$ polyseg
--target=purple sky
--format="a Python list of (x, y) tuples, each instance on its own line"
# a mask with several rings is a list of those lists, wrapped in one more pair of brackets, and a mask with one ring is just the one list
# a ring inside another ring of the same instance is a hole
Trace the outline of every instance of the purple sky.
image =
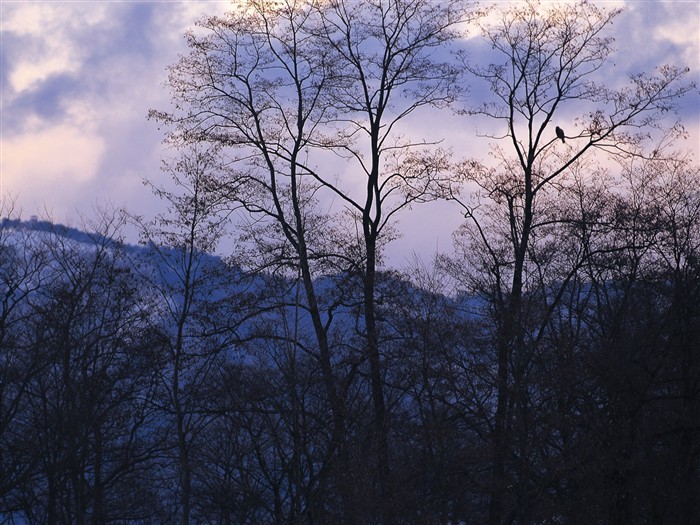
[[(93, 207), (111, 204), (149, 217), (159, 206), (141, 182), (144, 177), (166, 181), (159, 168), (161, 158), (168, 154), (161, 142), (163, 136), (155, 123), (145, 120), (149, 108), (168, 109), (169, 96), (163, 85), (167, 67), (185, 50), (182, 35), (198, 16), (223, 12), (230, 7), (230, 2), (158, 2), (108, 1), (39, 2), (0, 0), (2, 29), (0, 58), (2, 127), (0, 141), (1, 197), (5, 202), (11, 195), (24, 218), (34, 214), (49, 215), (57, 222), (76, 223), (78, 214), (91, 215)], [(605, 2), (606, 6), (624, 5), (626, 10), (613, 26), (618, 51), (614, 60), (622, 81), (626, 72), (653, 71), (654, 66), (664, 63), (689, 66), (693, 80), (700, 77), (700, 2), (691, 0), (666, 2), (641, 1)], [(449, 250), (452, 232), (461, 221), (457, 208), (447, 206), (431, 205), (417, 208), (401, 220), (404, 235), (389, 252), (393, 262), (400, 265), (411, 258), (411, 251), (420, 251), (426, 257), (438, 250)], [(424, 130), (436, 123), (460, 156), (484, 152), (489, 144), (473, 139), (477, 123), (465, 118), (444, 114), (435, 122), (417, 126)], [(682, 118), (691, 135), (685, 148), (700, 158), (700, 97), (694, 92), (683, 101)], [(474, 85), (471, 93), (477, 98), (483, 86)]]

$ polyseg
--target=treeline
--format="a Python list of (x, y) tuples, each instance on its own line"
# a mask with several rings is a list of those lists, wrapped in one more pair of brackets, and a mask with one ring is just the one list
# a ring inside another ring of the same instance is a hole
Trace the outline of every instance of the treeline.
[[(3, 520), (20, 523), (152, 523), (545, 524), (692, 524), (700, 519), (700, 263), (700, 167), (679, 147), (685, 131), (671, 116), (678, 101), (696, 86), (684, 82), (687, 69), (669, 66), (614, 82), (612, 22), (621, 13), (584, 2), (563, 4), (515, 3), (489, 15), (463, 1), (381, 0), (374, 2), (252, 2), (221, 17), (206, 17), (186, 36), (190, 51), (169, 69), (174, 110), (150, 112), (165, 127), (177, 155), (163, 166), (171, 182), (149, 184), (169, 209), (157, 218), (103, 216), (90, 243), (4, 221), (0, 256), (1, 325), (0, 499)], [(383, 248), (397, 236), (397, 219), (412, 206), (439, 200), (466, 220), (454, 234), (455, 251), (405, 270), (382, 263)], [(491, 138), (490, 155), (468, 160), (438, 146), (439, 136), (410, 139), (415, 122), (452, 109)], [(137, 250), (118, 241), (123, 220), (141, 229), (143, 246)], [(487, 63), (474, 63), (464, 36), (480, 30)], [(481, 82), (490, 91), (481, 100), (465, 102), (467, 82)], [(224, 259), (207, 255), (232, 245)]]
[[(90, 243), (67, 236), (65, 230), (32, 229), (30, 223), (6, 223), (0, 233), (0, 366), (2, 391), (0, 489), (3, 523), (173, 523), (186, 514), (193, 523), (374, 523), (387, 514), (397, 523), (485, 523), (493, 490), (501, 490), (504, 521), (511, 523), (694, 523), (699, 514), (700, 414), (700, 178), (697, 170), (670, 172), (666, 168), (634, 175), (623, 196), (588, 192), (562, 204), (572, 215), (552, 239), (533, 246), (517, 353), (509, 359), (508, 404), (502, 439), (506, 449), (501, 484), (493, 477), (494, 423), (498, 389), (498, 347), (503, 321), (502, 301), (489, 273), (461, 256), (378, 276), (377, 305), (387, 419), (389, 486), (380, 494), (360, 276), (333, 274), (316, 283), (330, 349), (333, 385), (327, 385), (300, 279), (247, 272), (185, 245), (134, 248), (119, 242), (118, 220), (103, 220), (101, 232)], [(600, 217), (574, 220), (576, 202), (588, 198)], [(342, 435), (338, 432), (328, 390), (332, 387), (342, 408)], [(572, 256), (587, 251), (586, 260), (572, 269)], [(471, 285), (455, 295), (468, 274)]]

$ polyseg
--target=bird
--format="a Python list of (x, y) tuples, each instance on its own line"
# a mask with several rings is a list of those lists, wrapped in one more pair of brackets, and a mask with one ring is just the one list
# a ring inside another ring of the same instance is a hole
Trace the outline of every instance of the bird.
[(564, 144), (565, 142), (565, 136), (564, 132), (560, 127), (556, 126), (555, 130), (556, 134), (557, 137), (561, 139)]

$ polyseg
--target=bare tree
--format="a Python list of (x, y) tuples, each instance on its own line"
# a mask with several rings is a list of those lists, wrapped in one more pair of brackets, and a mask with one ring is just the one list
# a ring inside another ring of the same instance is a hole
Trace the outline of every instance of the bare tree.
[(594, 262), (596, 269), (591, 278), (599, 311), (595, 318), (587, 318), (600, 336), (600, 353), (593, 358), (617, 373), (598, 372), (607, 414), (616, 423), (608, 430), (603, 430), (606, 423), (600, 422), (598, 432), (606, 438), (606, 490), (615, 497), (602, 510), (612, 524), (639, 521), (649, 516), (675, 523), (691, 523), (697, 519), (699, 510), (695, 503), (698, 486), (698, 428), (692, 422), (698, 414), (698, 364), (695, 358), (698, 314), (697, 256), (700, 240), (697, 220), (700, 207), (697, 190), (698, 168), (690, 158), (677, 153), (675, 158), (639, 161), (623, 166), (621, 181), (626, 190), (615, 207), (614, 219), (616, 235), (611, 235), (610, 243), (619, 246), (618, 250)]
[(205, 385), (219, 380), (221, 368), (234, 347), (240, 322), (247, 312), (242, 299), (236, 295), (245, 285), (236, 287), (246, 277), (234, 270), (229, 271), (223, 262), (213, 255), (224, 234), (227, 217), (225, 203), (220, 196), (208, 190), (209, 182), (220, 170), (217, 147), (195, 147), (179, 150), (179, 157), (164, 163), (164, 171), (170, 174), (175, 190), (165, 190), (148, 181), (154, 192), (168, 204), (168, 210), (148, 223), (134, 216), (133, 221), (141, 228), (142, 242), (148, 246), (148, 252), (138, 261), (141, 277), (147, 283), (153, 303), (152, 321), (158, 327), (167, 346), (167, 360), (161, 368), (161, 382), (164, 394), (161, 404), (162, 414), (173, 422), (173, 427), (167, 426), (167, 434), (174, 430), (174, 446), (179, 481), (177, 491), (179, 518), (184, 525), (190, 522), (193, 508), (192, 486), (197, 470), (196, 465), (197, 449), (214, 417), (209, 407), (213, 401), (207, 398)]
[[(382, 379), (383, 367), (375, 308), (377, 271), (382, 243), (392, 238), (389, 229), (397, 213), (413, 204), (449, 194), (453, 179), (447, 176), (448, 157), (431, 143), (404, 141), (398, 134), (398, 124), (419, 108), (448, 106), (459, 93), (459, 69), (437, 56), (474, 16), (465, 2), (433, 2), (413, 0), (396, 2), (251, 2), (223, 17), (210, 17), (199, 22), (203, 33), (189, 33), (190, 54), (172, 67), (169, 82), (179, 113), (152, 112), (152, 116), (174, 126), (173, 140), (215, 142), (225, 147), (230, 163), (230, 177), (219, 179), (217, 189), (248, 212), (253, 224), (245, 240), (255, 247), (261, 266), (296, 269), (304, 290), (305, 307), (314, 327), (320, 364), (333, 419), (333, 444), (342, 458), (346, 427), (346, 409), (336, 373), (329, 334), (337, 301), (321, 302), (314, 276), (341, 272), (361, 277), (363, 347), (358, 360), (368, 362), (374, 417), (374, 446), (381, 497), (374, 505), (388, 509), (399, 502), (392, 501), (389, 475), (388, 416)], [(353, 163), (363, 191), (345, 188), (336, 171), (326, 165), (334, 155)], [(341, 214), (319, 212), (322, 199), (339, 201), (344, 209)], [(354, 506), (346, 506), (350, 522)]]
[(32, 315), (30, 298), (42, 285), (41, 273), (46, 263), (46, 252), (32, 238), (31, 231), (23, 227), (19, 218), (12, 218), (14, 208), (10, 201), (4, 200), (1, 214), (6, 217), (0, 225), (0, 406), (0, 445), (4, 451), (0, 465), (0, 500), (8, 513), (13, 510), (14, 504), (10, 494), (32, 474), (36, 466), (36, 459), (13, 430), (25, 401), (28, 384), (41, 369), (41, 362), (25, 359), (29, 349), (25, 338), (27, 324)]
[[(14, 420), (6, 432), (4, 445), (17, 463), (9, 472), (24, 473), (6, 500), (10, 511), (30, 523), (94, 523), (143, 518), (155, 502), (144, 474), (153, 464), (155, 452), (148, 435), (153, 429), (152, 400), (156, 358), (159, 348), (153, 333), (143, 321), (145, 315), (136, 282), (132, 278), (121, 244), (113, 237), (120, 223), (111, 214), (103, 217), (101, 233), (79, 241), (59, 227), (44, 223), (22, 240), (30, 247), (43, 253), (37, 278), (20, 286), (30, 313), (22, 321), (22, 330), (17, 335), (24, 351), (16, 363), (18, 370), (32, 371), (22, 386), (24, 394), (18, 407), (21, 417)], [(22, 456), (14, 454), (20, 447), (26, 451)]]
[[(449, 194), (455, 180), (447, 172), (449, 164), (446, 154), (397, 137), (395, 127), (414, 111), (424, 106), (443, 107), (454, 101), (459, 93), (459, 73), (453, 64), (437, 61), (431, 54), (435, 49), (443, 48), (460, 34), (458, 26), (477, 16), (461, 2), (441, 3), (408, 1), (404, 2), (337, 2), (323, 17), (325, 36), (331, 49), (330, 57), (340, 70), (339, 86), (329, 94), (339, 112), (337, 119), (343, 126), (343, 133), (355, 140), (342, 148), (357, 164), (356, 168), (365, 178), (366, 191), (357, 199), (349, 193), (339, 193), (361, 227), (361, 248), (364, 258), (355, 264), (362, 279), (363, 310), (375, 422), (378, 470), (382, 495), (389, 508), (399, 503), (392, 500), (389, 469), (388, 417), (382, 380), (382, 356), (375, 304), (377, 299), (377, 273), (382, 239), (394, 216), (412, 203), (431, 200)], [(397, 96), (399, 90), (408, 93), (408, 97)], [(424, 148), (419, 154), (415, 151), (419, 145)]]
[(256, 267), (283, 268), (298, 267), (318, 345), (318, 355), (333, 419), (335, 448), (341, 449), (345, 429), (343, 401), (337, 389), (328, 339), (328, 320), (324, 320), (313, 280), (315, 257), (306, 232), (309, 226), (323, 224), (310, 216), (308, 206), (318, 186), (302, 163), (306, 148), (322, 140), (318, 127), (329, 109), (321, 105), (321, 93), (327, 81), (323, 55), (314, 49), (310, 27), (310, 7), (290, 5), (281, 9), (264, 2), (250, 2), (249, 8), (232, 12), (224, 18), (210, 17), (199, 22), (206, 32), (203, 38), (192, 33), (187, 36), (191, 53), (171, 69), (170, 83), (175, 99), (186, 111), (184, 115), (153, 114), (167, 122), (176, 124), (183, 140), (205, 140), (236, 148), (233, 152), (231, 177), (218, 181), (218, 190), (250, 213), (253, 223), (245, 240), (255, 248)]
[[(519, 410), (522, 417), (520, 429), (526, 433), (528, 387), (525, 372), (534, 356), (529, 335), (538, 332), (522, 299), (531, 292), (526, 281), (543, 268), (536, 259), (544, 253), (533, 248), (542, 242), (554, 241), (552, 223), (565, 220), (547, 209), (576, 170), (582, 170), (603, 153), (626, 158), (642, 155), (650, 132), (662, 126), (664, 114), (673, 109), (674, 102), (693, 87), (681, 81), (687, 70), (669, 66), (659, 67), (655, 76), (642, 74), (631, 77), (628, 86), (617, 89), (612, 82), (603, 83), (598, 80), (613, 54), (612, 37), (608, 36), (612, 21), (621, 13), (617, 10), (605, 10), (586, 2), (554, 6), (533, 1), (507, 7), (492, 24), (483, 26), (485, 38), (492, 47), (496, 61), (485, 67), (468, 67), (471, 74), (488, 82), (493, 98), (470, 113), (486, 117), (495, 126), (489, 137), (505, 144), (493, 146), (494, 167), (478, 161), (464, 164), (465, 171), (478, 188), (471, 203), (463, 205), (469, 223), (469, 250), (476, 249), (481, 255), (479, 262), (489, 277), (487, 283), (495, 326), (497, 398), (493, 423), (493, 478), (489, 523), (498, 524), (515, 516), (527, 522), (527, 494), (506, 490), (511, 484), (509, 470), (526, 467), (508, 466), (511, 448), (510, 417)], [(568, 274), (573, 277), (584, 253), (579, 252)], [(505, 503), (506, 491), (516, 495), (509, 507)], [(569, 125), (562, 121), (565, 115), (578, 115)], [(555, 124), (561, 126), (562, 133), (555, 130)], [(549, 297), (559, 297), (553, 290)], [(522, 462), (524, 449), (518, 455)]]

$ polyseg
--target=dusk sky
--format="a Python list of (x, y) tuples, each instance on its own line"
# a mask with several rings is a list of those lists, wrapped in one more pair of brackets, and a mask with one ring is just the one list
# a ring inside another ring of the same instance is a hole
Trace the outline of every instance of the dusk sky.
[[(145, 118), (149, 109), (169, 109), (169, 95), (163, 85), (167, 68), (185, 49), (183, 33), (200, 15), (222, 13), (232, 5), (228, 2), (106, 1), (39, 2), (0, 0), (2, 29), (0, 58), (1, 78), (1, 198), (14, 197), (23, 218), (49, 214), (56, 222), (75, 223), (79, 213), (90, 215), (94, 207), (112, 204), (149, 217), (159, 205), (142, 183), (143, 178), (166, 181), (159, 169), (161, 157), (167, 156), (157, 124)], [(633, 1), (604, 3), (609, 6), (624, 5), (625, 11), (612, 26), (618, 51), (614, 59), (622, 80), (626, 73), (645, 71), (652, 73), (655, 66), (667, 63), (691, 68), (691, 81), (700, 79), (700, 4), (697, 0), (665, 2)], [(460, 217), (457, 208), (433, 206), (416, 210), (403, 220), (404, 238), (397, 243), (394, 254), (406, 258), (414, 250), (447, 249)], [(464, 117), (448, 117), (442, 131), (459, 155), (468, 155), (487, 148), (473, 139), (476, 123)], [(684, 98), (681, 117), (691, 136), (683, 148), (700, 158), (700, 97), (695, 91)], [(483, 86), (475, 84), (470, 91), (477, 99)]]

